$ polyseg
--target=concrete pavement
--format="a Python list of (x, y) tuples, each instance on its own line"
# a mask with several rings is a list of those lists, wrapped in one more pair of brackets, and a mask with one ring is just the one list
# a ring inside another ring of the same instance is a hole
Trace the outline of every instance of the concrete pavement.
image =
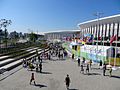
[[(28, 71), (27, 68), (23, 68), (11, 75), (5, 79), (1, 81), (0, 82), (0, 90), (66, 90), (66, 88), (64, 80), (67, 74), (69, 74), (71, 80), (70, 89), (71, 90), (120, 90), (120, 70), (114, 71), (113, 70), (114, 76), (115, 77), (108, 77), (109, 73), (107, 71), (107, 76), (103, 76), (102, 74), (102, 70), (99, 70), (97, 66), (95, 65), (91, 66), (94, 68), (91, 70), (90, 71), (90, 75), (84, 75), (80, 73), (80, 67), (77, 66), (77, 62), (75, 61), (73, 61), (69, 58), (66, 59), (68, 60), (52, 60), (54, 61), (45, 60), (43, 64), (43, 73), (37, 73), (33, 70), (33, 71)], [(32, 85), (29, 84), (30, 79), (31, 75), (32, 72), (34, 72), (35, 74), (36, 86)], [(21, 69), (21, 66), (20, 67)]]

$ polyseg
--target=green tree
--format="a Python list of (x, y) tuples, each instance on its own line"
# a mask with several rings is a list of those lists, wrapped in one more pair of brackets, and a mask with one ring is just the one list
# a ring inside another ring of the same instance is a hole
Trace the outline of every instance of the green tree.
[(8, 35), (10, 35), (11, 42), (12, 44), (16, 44), (19, 39), (19, 36), (17, 32), (15, 31), (13, 32), (12, 32)]
[(7, 26), (11, 25), (12, 21), (11, 20), (1, 19), (0, 22), (2, 28), (3, 26), (4, 30), (4, 38), (5, 46), (7, 49), (7, 44), (8, 40), (7, 35), (8, 37)]
[(32, 42), (36, 42), (36, 41), (38, 38), (37, 34), (36, 34), (32, 32), (32, 33), (29, 34), (30, 41)]

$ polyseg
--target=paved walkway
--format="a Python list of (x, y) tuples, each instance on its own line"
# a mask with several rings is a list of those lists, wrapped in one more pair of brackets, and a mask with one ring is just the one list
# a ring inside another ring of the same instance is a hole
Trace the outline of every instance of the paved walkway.
[[(80, 67), (77, 66), (77, 62), (75, 61), (70, 60), (72, 59), (68, 59), (66, 60), (52, 60), (54, 61), (45, 60), (43, 64), (43, 73), (37, 73), (34, 71), (28, 71), (27, 68), (24, 68), (18, 70), (20, 71), (11, 74), (10, 76), (5, 79), (1, 81), (0, 82), (0, 90), (66, 90), (66, 89), (65, 85), (64, 80), (67, 74), (69, 74), (71, 79), (70, 90), (120, 90), (120, 70), (114, 71), (113, 70), (114, 76), (115, 77), (103, 76), (102, 75), (102, 70), (97, 69), (97, 66), (95, 65), (92, 67), (95, 69), (90, 70), (90, 75), (84, 75), (80, 73)], [(36, 73), (35, 74), (35, 77), (37, 85), (36, 86), (32, 85), (29, 84), (30, 78), (32, 72)], [(107, 74), (108, 76), (108, 71)], [(21, 68), (21, 66), (19, 67)]]

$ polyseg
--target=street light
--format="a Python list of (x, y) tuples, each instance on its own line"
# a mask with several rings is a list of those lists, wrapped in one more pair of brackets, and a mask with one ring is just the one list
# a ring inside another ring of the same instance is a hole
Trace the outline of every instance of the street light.
[(97, 12), (93, 15), (97, 17), (97, 31), (96, 29), (97, 33), (97, 44), (96, 42), (97, 47), (96, 58), (98, 61), (98, 54), (97, 56), (98, 52), (98, 41), (99, 35), (98, 30), (100, 30), (99, 22), (99, 18), (102, 18), (100, 17), (104, 14), (103, 13)]

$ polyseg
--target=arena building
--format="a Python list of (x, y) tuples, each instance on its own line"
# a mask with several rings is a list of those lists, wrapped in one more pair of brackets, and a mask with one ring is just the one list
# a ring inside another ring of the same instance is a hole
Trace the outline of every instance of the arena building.
[[(88, 21), (81, 23), (78, 24), (79, 29), (80, 27), (82, 38), (83, 40), (87, 41), (86, 45), (82, 46), (81, 47), (80, 49), (81, 57), (83, 57), (89, 60), (90, 60), (90, 59), (95, 61), (98, 62), (101, 60), (104, 62), (107, 62), (108, 64), (115, 65), (120, 65), (120, 14), (116, 15), (100, 18), (93, 20)], [(91, 42), (87, 42), (89, 41), (85, 39), (91, 36), (86, 37), (88, 36), (86, 35), (91, 35), (93, 38)], [(117, 40), (116, 38), (117, 36)]]
[[(104, 40), (104, 45), (110, 46), (110, 43), (109, 42), (111, 37), (116, 35), (118, 37), (117, 40), (115, 40), (112, 44), (112, 46), (116, 46), (116, 42), (118, 47), (119, 45), (120, 47), (120, 14), (116, 15), (115, 15), (107, 17), (97, 19), (88, 21), (81, 23), (78, 24), (79, 27), (82, 33), (82, 36), (84, 36), (84, 34), (91, 34), (93, 35), (95, 40), (97, 40), (94, 42), (100, 42), (99, 39), (97, 38), (101, 38), (102, 40), (103, 42)], [(102, 43), (99, 43), (99, 44), (100, 45)]]
[(63, 40), (65, 38), (69, 38), (80, 37), (80, 30), (58, 30), (60, 31), (56, 31), (46, 32), (45, 34), (45, 38), (49, 41), (59, 40)]

